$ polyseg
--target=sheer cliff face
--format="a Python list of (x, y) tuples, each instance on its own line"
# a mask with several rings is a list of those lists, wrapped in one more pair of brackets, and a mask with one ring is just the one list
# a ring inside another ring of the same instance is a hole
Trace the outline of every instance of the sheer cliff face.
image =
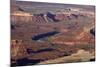
[(31, 22), (32, 20), (32, 15), (30, 13), (19, 11), (13, 11), (15, 12), (11, 13), (11, 21), (14, 22)]

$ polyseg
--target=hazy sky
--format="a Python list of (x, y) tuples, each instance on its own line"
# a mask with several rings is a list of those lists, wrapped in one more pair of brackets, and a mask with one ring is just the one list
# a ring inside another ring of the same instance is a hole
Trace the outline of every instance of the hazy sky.
[(31, 1), (44, 2), (49, 2), (53, 3), (51, 2), (59, 3), (63, 3), (76, 4), (82, 4), (91, 5), (95, 5), (95, 0), (20, 0), (23, 1)]

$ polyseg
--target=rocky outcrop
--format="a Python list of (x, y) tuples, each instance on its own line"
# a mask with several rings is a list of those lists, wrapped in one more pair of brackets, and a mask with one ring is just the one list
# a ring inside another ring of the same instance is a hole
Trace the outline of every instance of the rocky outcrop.
[(71, 13), (73, 14), (69, 13), (65, 14), (67, 13), (54, 13), (50, 12), (37, 14), (33, 14), (26, 12), (24, 12), (20, 7), (19, 9), (21, 10), (17, 11), (14, 11), (11, 15), (11, 21), (14, 22), (32, 22), (36, 23), (34, 22), (39, 23), (43, 23), (54, 22), (65, 21), (69, 20), (78, 19), (80, 17), (84, 17), (84, 15), (76, 14)]
[(32, 21), (32, 14), (20, 11), (15, 11), (17, 12), (13, 12), (11, 15), (11, 21), (14, 22), (25, 22)]
[(34, 22), (39, 23), (48, 22), (45, 15), (43, 14), (32, 14), (24, 12), (18, 11), (11, 14), (11, 21), (14, 22), (33, 22), (36, 23)]
[(70, 62), (68, 63), (73, 62), (85, 62), (91, 60), (89, 59), (94, 59), (95, 57), (94, 58), (94, 53), (91, 53), (87, 51), (83, 50), (79, 50), (78, 52), (71, 55), (72, 56), (67, 56), (55, 59), (51, 60), (44, 61), (37, 64), (48, 64), (61, 63), (65, 63), (68, 62), (66, 63)]
[(48, 22), (45, 15), (43, 14), (34, 14), (33, 13), (32, 22), (37, 23), (44, 23)]
[(22, 43), (22, 40), (11, 40), (11, 57), (16, 60), (16, 59), (24, 56), (25, 55), (27, 54), (25, 53), (25, 51), (26, 53), (25, 48)]

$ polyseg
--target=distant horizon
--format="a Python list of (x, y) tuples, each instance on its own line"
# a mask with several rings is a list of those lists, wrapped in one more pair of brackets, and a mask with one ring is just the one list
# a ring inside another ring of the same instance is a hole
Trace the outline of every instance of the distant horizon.
[(95, 1), (93, 0), (76, 0), (78, 1), (72, 0), (66, 0), (68, 1), (64, 0), (48, 0), (50, 1), (46, 0), (15, 0), (18, 1), (23, 1), (36, 2), (42, 2), (46, 3), (44, 2), (48, 3), (46, 2), (51, 3), (58, 3), (67, 4), (71, 4), (84, 5), (91, 5), (95, 6)]

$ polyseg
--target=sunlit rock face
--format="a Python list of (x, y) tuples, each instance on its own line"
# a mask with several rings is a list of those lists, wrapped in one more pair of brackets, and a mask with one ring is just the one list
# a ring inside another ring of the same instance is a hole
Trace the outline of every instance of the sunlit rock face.
[(12, 49), (11, 53), (11, 57), (15, 59), (17, 59), (17, 57), (21, 58), (20, 57), (22, 58), (25, 54), (26, 55), (25, 47), (23, 45), (22, 40), (11, 40), (11, 49)]
[(26, 12), (18, 11), (14, 11), (11, 15), (11, 19), (12, 17), (11, 21), (14, 22), (27, 22), (32, 21), (32, 14)]

